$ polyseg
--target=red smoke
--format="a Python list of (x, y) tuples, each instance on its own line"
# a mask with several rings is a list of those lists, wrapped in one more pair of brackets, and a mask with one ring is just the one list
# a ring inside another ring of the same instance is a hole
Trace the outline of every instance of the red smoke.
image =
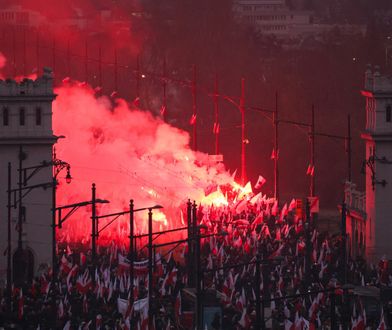
[[(199, 202), (204, 195), (204, 189), (211, 184), (226, 184), (232, 182), (230, 175), (221, 168), (209, 163), (207, 155), (202, 153), (195, 153), (190, 149), (188, 133), (164, 123), (160, 118), (155, 118), (151, 113), (130, 108), (124, 99), (111, 100), (107, 97), (96, 97), (92, 88), (75, 82), (66, 84), (56, 89), (57, 98), (54, 104), (53, 126), (55, 134), (66, 136), (57, 143), (57, 157), (70, 163), (73, 180), (70, 185), (66, 185), (63, 179), (58, 191), (58, 204), (63, 205), (91, 199), (91, 183), (97, 183), (97, 198), (110, 200), (110, 204), (103, 205), (99, 210), (100, 214), (112, 213), (128, 209), (130, 198), (134, 199), (136, 208), (151, 206), (157, 204), (164, 205), (163, 214), (154, 212), (155, 225), (155, 230), (166, 228), (164, 221), (166, 216), (169, 227), (182, 226), (180, 207), (190, 198)], [(66, 240), (88, 240), (91, 232), (90, 210), (85, 209), (72, 216), (59, 233), (66, 235)], [(128, 217), (121, 217), (106, 230), (102, 232), (101, 243), (112, 239), (127, 242), (129, 233)], [(136, 228), (137, 232), (146, 232), (147, 213), (138, 213)]]

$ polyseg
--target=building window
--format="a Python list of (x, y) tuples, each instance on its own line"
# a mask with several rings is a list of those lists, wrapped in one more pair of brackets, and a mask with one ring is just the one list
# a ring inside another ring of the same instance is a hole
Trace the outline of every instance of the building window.
[(9, 124), (9, 112), (8, 108), (3, 108), (3, 126), (8, 126)]
[(391, 122), (391, 114), (392, 116), (391, 111), (391, 107), (389, 104), (386, 108), (386, 122)]
[(41, 125), (42, 121), (42, 112), (41, 108), (36, 108), (35, 118), (36, 120), (36, 125), (39, 126)]
[(19, 122), (20, 126), (24, 126), (25, 124), (25, 110), (24, 108), (20, 108), (19, 111)]

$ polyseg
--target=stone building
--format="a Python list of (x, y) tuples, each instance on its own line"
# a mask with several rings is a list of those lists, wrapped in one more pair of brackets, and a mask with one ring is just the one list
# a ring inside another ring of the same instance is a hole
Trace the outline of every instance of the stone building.
[[(52, 103), (55, 98), (53, 90), (53, 79), (51, 70), (46, 68), (42, 76), (33, 81), (26, 79), (19, 83), (10, 79), (0, 81), (0, 220), (0, 278), (5, 279), (7, 267), (7, 252), (11, 252), (14, 280), (20, 276), (24, 278), (31, 277), (41, 264), (51, 264), (52, 248), (52, 190), (53, 185), (52, 160), (52, 148), (58, 137), (53, 135), (52, 126)], [(8, 233), (8, 219), (10, 219), (11, 251), (7, 251)], [(8, 212), (8, 197), (11, 197), (10, 218)], [(9, 178), (11, 182), (11, 192), (8, 196)], [(8, 164), (10, 164), (11, 175), (8, 174)], [(38, 171), (33, 168), (39, 166)]]
[(366, 212), (367, 216), (366, 223), (366, 255), (371, 259), (383, 257), (384, 253), (390, 260), (392, 257), (392, 243), (390, 231), (392, 227), (391, 221), (392, 209), (392, 78), (386, 75), (381, 75), (378, 68), (376, 66), (373, 72), (370, 67), (366, 72), (365, 81), (365, 88), (361, 92), (366, 100), (366, 127), (362, 137), (365, 143), (366, 153), (365, 165), (366, 169)]

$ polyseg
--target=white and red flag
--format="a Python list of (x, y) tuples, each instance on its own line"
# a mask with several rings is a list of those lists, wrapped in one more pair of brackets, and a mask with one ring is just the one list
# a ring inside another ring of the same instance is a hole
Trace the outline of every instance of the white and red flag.
[(263, 176), (259, 175), (258, 179), (254, 187), (255, 189), (259, 189), (266, 183), (266, 179)]
[(190, 125), (194, 125), (196, 124), (197, 116), (196, 114), (192, 114), (192, 115), (189, 122)]
[(306, 174), (310, 176), (314, 176), (314, 172), (315, 168), (313, 164), (309, 164), (307, 170)]

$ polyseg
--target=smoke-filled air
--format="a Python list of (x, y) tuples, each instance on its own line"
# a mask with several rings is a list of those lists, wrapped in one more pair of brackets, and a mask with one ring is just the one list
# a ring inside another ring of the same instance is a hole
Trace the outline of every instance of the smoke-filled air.
[[(184, 206), (188, 199), (207, 202), (204, 191), (218, 185), (235, 184), (230, 174), (224, 170), (223, 165), (209, 162), (208, 154), (191, 151), (188, 133), (165, 123), (148, 112), (132, 109), (124, 99), (118, 98), (114, 100), (105, 96), (96, 96), (95, 91), (87, 85), (68, 81), (56, 89), (57, 98), (54, 104), (53, 117), (54, 133), (59, 136), (64, 135), (56, 147), (57, 157), (71, 164), (72, 183), (68, 185), (62, 179), (58, 191), (58, 205), (64, 205), (84, 201), (91, 199), (91, 185), (95, 182), (97, 189), (97, 198), (109, 200), (110, 204), (101, 204), (99, 210), (100, 214), (104, 214), (128, 210), (130, 198), (134, 200), (136, 209), (158, 204), (164, 206), (162, 210), (155, 210), (153, 217), (156, 230), (182, 225), (185, 220)], [(91, 210), (85, 209), (75, 213), (65, 225), (60, 234), (67, 240), (88, 240), (91, 227)], [(99, 239), (102, 244), (111, 240), (119, 240), (126, 242), (129, 234), (128, 215), (118, 219), (101, 234)], [(147, 212), (139, 212), (136, 217), (136, 232), (146, 232)], [(219, 190), (215, 192), (214, 203), (225, 202), (223, 195)], [(111, 219), (99, 223), (102, 226)]]

